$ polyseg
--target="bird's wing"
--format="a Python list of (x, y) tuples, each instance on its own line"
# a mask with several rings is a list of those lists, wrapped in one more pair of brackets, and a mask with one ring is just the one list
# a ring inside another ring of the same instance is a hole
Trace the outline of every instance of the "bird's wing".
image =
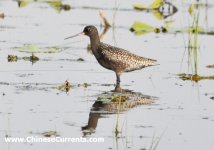
[(141, 57), (129, 52), (129, 51), (119, 48), (111, 46), (107, 44), (102, 43), (100, 48), (102, 49), (101, 53), (103, 54), (103, 58), (104, 57), (110, 61), (111, 62), (116, 64), (114, 65), (119, 65), (123, 68), (125, 72), (127, 72), (143, 68), (148, 66), (157, 65), (155, 62), (157, 61), (152, 59)]

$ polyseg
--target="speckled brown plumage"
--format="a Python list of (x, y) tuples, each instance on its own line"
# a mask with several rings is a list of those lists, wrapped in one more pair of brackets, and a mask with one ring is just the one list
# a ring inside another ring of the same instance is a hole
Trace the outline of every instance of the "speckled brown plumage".
[[(123, 49), (112, 46), (104, 43), (100, 43), (97, 49), (98, 49), (98, 52), (103, 59), (102, 61), (101, 59), (101, 65), (108, 69), (112, 70), (119, 73), (128, 72), (141, 69), (145, 67), (156, 65), (156, 60), (151, 59), (142, 57), (131, 53)], [(106, 65), (107, 67), (104, 66)], [(106, 63), (107, 62), (109, 63)]]
[(115, 72), (117, 77), (117, 85), (121, 84), (120, 83), (120, 77), (121, 73), (126, 72), (128, 72), (141, 69), (146, 67), (151, 66), (157, 65), (156, 60), (151, 59), (142, 57), (129, 52), (129, 51), (116, 47), (100, 42), (99, 35), (97, 30), (96, 27), (92, 26), (86, 26), (83, 31), (79, 34), (75, 35), (75, 36), (84, 34), (90, 37), (91, 46), (92, 50), (93, 53), (100, 65)]

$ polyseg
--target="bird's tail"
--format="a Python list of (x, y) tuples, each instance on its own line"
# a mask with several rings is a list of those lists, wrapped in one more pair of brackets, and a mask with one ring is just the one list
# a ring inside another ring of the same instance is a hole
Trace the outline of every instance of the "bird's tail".
[(146, 66), (154, 66), (161, 65), (157, 63), (157, 60), (147, 58), (146, 61)]

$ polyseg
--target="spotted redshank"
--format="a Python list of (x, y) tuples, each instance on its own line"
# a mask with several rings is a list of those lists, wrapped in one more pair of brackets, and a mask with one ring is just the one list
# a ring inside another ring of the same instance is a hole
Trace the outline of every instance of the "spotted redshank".
[(65, 38), (65, 40), (71, 38), (81, 35), (85, 35), (89, 37), (91, 46), (92, 52), (95, 57), (100, 65), (107, 69), (114, 71), (116, 74), (116, 85), (120, 87), (120, 75), (124, 72), (130, 72), (132, 71), (141, 69), (149, 66), (153, 66), (157, 65), (156, 60), (143, 57), (134, 54), (129, 52), (129, 51), (116, 47), (100, 42), (100, 40), (98, 32), (96, 27), (94, 26), (86, 26), (82, 32), (78, 34)]

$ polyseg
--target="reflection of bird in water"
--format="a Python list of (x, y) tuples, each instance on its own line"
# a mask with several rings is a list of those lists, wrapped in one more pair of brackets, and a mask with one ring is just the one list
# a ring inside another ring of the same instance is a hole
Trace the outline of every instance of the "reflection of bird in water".
[[(83, 134), (85, 135), (94, 133), (97, 127), (99, 118), (102, 118), (104, 114), (105, 115), (114, 114), (118, 113), (118, 107), (120, 110), (120, 112), (122, 112), (138, 106), (141, 105), (149, 105), (154, 103), (157, 98), (152, 96), (145, 95), (138, 92), (134, 92), (129, 90), (123, 90), (123, 93), (107, 92), (100, 94), (101, 96), (97, 98), (97, 100), (93, 105), (89, 114), (88, 124), (86, 126), (82, 127)], [(120, 105), (120, 109), (119, 107)]]
[(98, 33), (97, 28), (93, 26), (86, 26), (82, 32), (73, 36), (66, 38), (66, 39), (74, 37), (80, 35), (86, 35), (90, 37), (90, 41), (92, 50), (92, 52), (96, 58), (100, 65), (107, 69), (109, 69), (115, 72), (117, 80), (116, 81), (117, 85), (120, 85), (120, 75), (124, 72), (130, 72), (132, 71), (141, 69), (146, 67), (151, 66), (157, 65), (156, 60), (151, 59), (139, 56), (131, 53), (123, 49), (116, 47), (100, 42), (100, 39)]

